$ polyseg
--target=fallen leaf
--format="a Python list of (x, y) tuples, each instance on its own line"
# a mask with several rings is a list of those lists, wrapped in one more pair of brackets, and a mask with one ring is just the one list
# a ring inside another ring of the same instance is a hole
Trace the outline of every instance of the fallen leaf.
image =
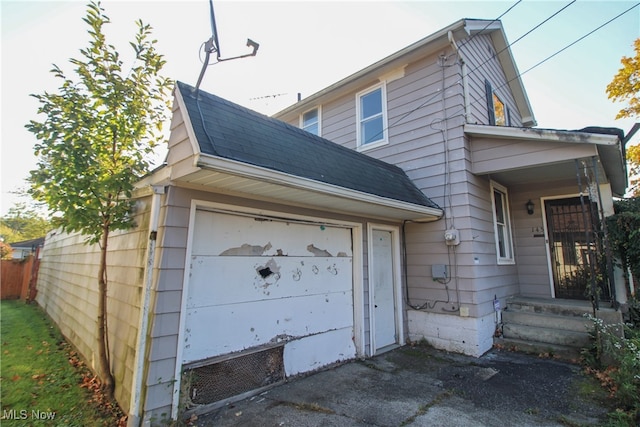
[(20, 379), (21, 377), (19, 375), (15, 375), (12, 377), (12, 381), (16, 381)]

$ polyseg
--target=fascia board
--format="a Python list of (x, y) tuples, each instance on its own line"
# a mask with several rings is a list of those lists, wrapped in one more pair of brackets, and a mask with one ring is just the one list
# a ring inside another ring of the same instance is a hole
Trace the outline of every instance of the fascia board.
[(464, 130), (465, 134), (481, 137), (491, 137), (503, 139), (514, 139), (534, 141), (554, 141), (566, 143), (580, 143), (611, 146), (618, 145), (618, 137), (614, 135), (595, 134), (562, 130), (529, 128), (522, 128), (499, 126), (495, 126), (464, 124)]
[(205, 155), (199, 155), (198, 166), (204, 169), (210, 169), (235, 175), (276, 184), (293, 188), (297, 188), (322, 194), (330, 195), (372, 204), (416, 212), (427, 216), (442, 217), (442, 210), (374, 195), (342, 187), (284, 173), (261, 167), (215, 156)]
[(183, 97), (181, 92), (176, 85), (174, 92), (174, 96), (176, 101), (178, 105), (178, 109), (181, 113), (187, 133), (188, 138), (192, 148), (193, 152), (196, 156), (194, 158), (194, 166), (196, 166), (197, 161), (197, 157), (200, 153), (200, 148), (196, 137), (195, 132), (192, 126), (191, 118), (185, 105)]

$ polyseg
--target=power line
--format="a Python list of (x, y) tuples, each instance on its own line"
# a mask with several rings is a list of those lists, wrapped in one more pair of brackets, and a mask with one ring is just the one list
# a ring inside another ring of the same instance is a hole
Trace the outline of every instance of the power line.
[(480, 31), (474, 34), (468, 39), (461, 43), (461, 47), (470, 42), (474, 39), (473, 38), (483, 33), (490, 25), (499, 20), (519, 4), (523, 0), (518, 0), (516, 3), (511, 6), (504, 12), (496, 18), (492, 20)]
[[(534, 65), (523, 72), (512, 78), (495, 88), (495, 89), (499, 89), (507, 85), (513, 81), (520, 78), (525, 74), (541, 65), (589, 36), (616, 20), (640, 5), (640, 2), (639, 2), (592, 30), (567, 45)], [(472, 102), (481, 102), (485, 100), (483, 99), (475, 97)], [(464, 111), (464, 108), (455, 113), (453, 116), (457, 115)]]
[[(573, 42), (558, 51), (546, 58), (536, 64), (523, 72), (519, 74), (518, 78), (523, 75), (537, 67), (572, 46), (609, 24), (640, 5), (640, 3), (636, 3), (636, 4), (603, 24), (579, 38)], [(508, 84), (511, 80), (507, 82)]]
[[(558, 51), (549, 56), (523, 72), (512, 78), (496, 88), (497, 89), (501, 88), (519, 78), (526, 73), (541, 65), (582, 40), (592, 34), (598, 31), (640, 5), (640, 2), (636, 4), (607, 21)], [(393, 123), (385, 128), (383, 132), (388, 130), (394, 127), (407, 117), (424, 107), (436, 98), (440, 93), (441, 89), (438, 89), (434, 94), (415, 108), (406, 113)], [(516, 42), (520, 40), (527, 35), (555, 16), (567, 7), (574, 3), (573, 1), (561, 9), (516, 40)], [(461, 80), (457, 80), (456, 82), (441, 90), (447, 90), (460, 84)], [(488, 61), (485, 62), (466, 74), (469, 75), (476, 71)], [(452, 115), (454, 117), (465, 111), (464, 107)], [(479, 102), (485, 100), (475, 97), (471, 102)], [(514, 44), (515, 42), (507, 46), (503, 51)], [(467, 41), (471, 41), (470, 37)], [(513, 8), (512, 6), (509, 10)]]

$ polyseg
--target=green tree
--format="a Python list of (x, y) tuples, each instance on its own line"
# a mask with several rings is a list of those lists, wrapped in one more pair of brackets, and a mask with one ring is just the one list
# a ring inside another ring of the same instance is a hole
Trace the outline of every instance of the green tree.
[[(624, 271), (630, 271), (635, 283), (635, 294), (637, 295), (640, 290), (638, 286), (640, 278), (640, 197), (614, 201), (614, 208), (615, 214), (607, 218), (607, 226), (612, 249), (614, 250), (616, 257)], [(629, 289), (628, 277), (625, 273), (624, 277), (626, 285), (625, 288)]]
[(162, 124), (168, 117), (171, 80), (161, 76), (161, 71), (166, 62), (156, 49), (156, 41), (151, 38), (151, 27), (138, 19), (135, 41), (129, 43), (135, 54), (134, 63), (126, 70), (116, 47), (107, 43), (102, 27), (110, 21), (100, 3), (92, 1), (87, 6), (87, 14), (83, 19), (89, 27), (90, 46), (80, 50), (81, 59), (69, 59), (74, 68), (74, 79), (70, 78), (55, 63), (51, 72), (62, 82), (57, 92), (32, 95), (39, 101), (38, 112), (45, 116), (43, 121), (32, 120), (26, 127), (39, 139), (34, 149), (38, 159), (37, 168), (30, 173), (30, 193), (35, 199), (46, 203), (50, 211), (62, 214), (62, 220), (58, 225), (68, 232), (79, 232), (87, 237), (87, 244), (99, 244), (101, 253), (98, 274), (97, 350), (99, 359), (99, 370), (107, 396), (113, 397), (115, 381), (111, 371), (107, 323), (107, 246), (111, 231), (128, 229), (133, 226), (131, 196), (135, 182), (149, 170), (150, 154), (163, 139)]
[[(609, 84), (606, 89), (609, 98), (615, 102), (628, 102), (627, 107), (621, 109), (617, 114), (616, 119), (625, 118), (636, 118), (640, 117), (640, 37), (634, 41), (635, 57), (622, 57), (621, 62), (622, 66)], [(640, 147), (636, 145), (628, 148), (626, 154), (629, 167), (629, 175), (633, 178), (631, 179), (632, 193), (637, 196), (640, 195), (640, 179), (636, 178), (640, 175)]]
[(0, 218), (0, 234), (4, 239), (5, 242), (10, 243), (43, 237), (50, 231), (52, 227), (50, 221), (39, 214), (36, 209), (30, 207), (25, 203), (19, 202), (9, 209), (6, 215)]

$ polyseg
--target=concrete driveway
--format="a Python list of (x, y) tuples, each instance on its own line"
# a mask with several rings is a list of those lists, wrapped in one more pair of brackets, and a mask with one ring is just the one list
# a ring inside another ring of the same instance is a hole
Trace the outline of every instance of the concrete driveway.
[(464, 426), (540, 426), (599, 425), (606, 417), (607, 409), (585, 394), (581, 385), (585, 380), (580, 367), (575, 365), (516, 353), (493, 351), (480, 358), (475, 358), (451, 354), (426, 347), (410, 347), (406, 346), (365, 361), (356, 361), (290, 381), (252, 398), (238, 402), (197, 418), (190, 424), (196, 426)]

